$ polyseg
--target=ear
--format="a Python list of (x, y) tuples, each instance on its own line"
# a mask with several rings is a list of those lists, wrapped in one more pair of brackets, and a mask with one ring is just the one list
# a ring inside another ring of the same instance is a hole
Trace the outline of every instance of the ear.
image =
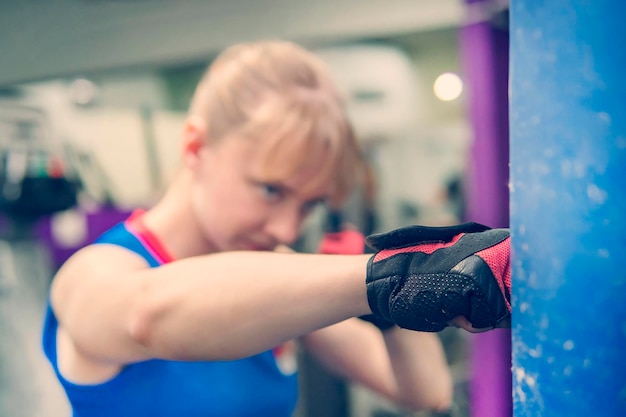
[(192, 114), (185, 121), (183, 126), (181, 146), (182, 161), (184, 165), (190, 167), (192, 170), (198, 166), (200, 158), (200, 153), (203, 146), (208, 140), (207, 136), (208, 130), (206, 122), (201, 118)]

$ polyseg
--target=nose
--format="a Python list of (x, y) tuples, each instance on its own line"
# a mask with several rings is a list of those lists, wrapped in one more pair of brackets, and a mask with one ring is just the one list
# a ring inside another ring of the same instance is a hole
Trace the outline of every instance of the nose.
[(276, 212), (274, 214), (269, 220), (266, 225), (266, 231), (276, 242), (288, 245), (294, 243), (299, 234), (302, 220), (299, 208), (287, 208)]

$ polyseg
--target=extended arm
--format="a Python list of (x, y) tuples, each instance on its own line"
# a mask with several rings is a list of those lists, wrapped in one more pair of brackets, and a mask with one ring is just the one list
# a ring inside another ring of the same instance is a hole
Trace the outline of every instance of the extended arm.
[(52, 304), (62, 326), (80, 350), (95, 359), (117, 363), (127, 363), (155, 357), (184, 360), (213, 360), (245, 357), (273, 347), (285, 341), (352, 316), (369, 313), (364, 278), (368, 256), (335, 256), (249, 252), (222, 253), (186, 259), (157, 268), (120, 268), (119, 264), (132, 265), (135, 256), (115, 246), (97, 245), (86, 249), (60, 271), (53, 283)]

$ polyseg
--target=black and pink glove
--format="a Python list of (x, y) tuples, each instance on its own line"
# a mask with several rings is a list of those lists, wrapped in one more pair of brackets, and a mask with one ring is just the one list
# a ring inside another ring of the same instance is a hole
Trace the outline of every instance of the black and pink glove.
[[(342, 231), (327, 233), (323, 236), (318, 249), (318, 253), (327, 254), (363, 254), (365, 249), (365, 236), (357, 230), (350, 229), (346, 229)], [(382, 331), (388, 330), (395, 326), (394, 323), (374, 314), (360, 316), (359, 318), (376, 326)]]
[(368, 301), (373, 313), (404, 328), (421, 331), (435, 332), (444, 329), (452, 319), (458, 316), (465, 316), (474, 328), (493, 328), (510, 316), (511, 271), (510, 260), (510, 235), (508, 229), (492, 229), (476, 223), (468, 223), (457, 226), (441, 227), (410, 226), (385, 233), (372, 235), (366, 238), (367, 244), (378, 252), (369, 260), (366, 280)]

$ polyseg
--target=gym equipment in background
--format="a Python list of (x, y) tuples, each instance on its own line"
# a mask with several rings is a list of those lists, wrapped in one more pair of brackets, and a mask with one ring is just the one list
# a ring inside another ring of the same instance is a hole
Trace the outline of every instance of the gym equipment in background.
[(23, 220), (36, 220), (44, 216), (68, 209), (76, 205), (79, 186), (79, 181), (63, 157), (61, 148), (57, 148), (50, 138), (44, 112), (34, 107), (11, 105), (13, 106), (0, 106), (0, 136), (0, 207), (1, 212), (10, 218), (19, 218)]
[(44, 357), (41, 345), (41, 332), (48, 291), (53, 272), (49, 248), (37, 235), (37, 225), (44, 217), (76, 206), (80, 183), (65, 161), (61, 150), (56, 145), (45, 113), (37, 107), (12, 103), (0, 103), (0, 409), (4, 415), (15, 417), (29, 417), (42, 415), (69, 415), (69, 407), (65, 395), (55, 379), (51, 368)]

